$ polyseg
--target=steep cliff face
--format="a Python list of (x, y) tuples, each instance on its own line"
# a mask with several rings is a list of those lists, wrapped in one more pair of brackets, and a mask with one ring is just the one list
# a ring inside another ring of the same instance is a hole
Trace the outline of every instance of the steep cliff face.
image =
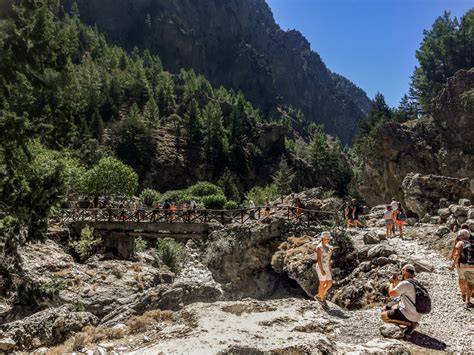
[[(357, 123), (370, 108), (370, 101), (364, 92), (346, 79), (338, 75), (332, 75), (317, 53), (311, 51), (308, 41), (298, 31), (283, 32), (275, 22), (270, 9), (264, 0), (216, 0), (204, 1), (182, 0), (107, 0), (101, 1), (77, 0), (82, 20), (99, 28), (106, 33), (111, 40), (129, 49), (134, 47), (147, 48), (160, 56), (166, 69), (176, 73), (182, 68), (192, 68), (206, 76), (213, 84), (241, 90), (252, 103), (260, 107), (265, 114), (278, 116), (276, 108), (281, 105), (291, 105), (302, 110), (308, 120), (324, 124), (328, 132), (339, 137), (345, 142), (349, 142), (353, 137)], [(66, 8), (71, 7), (72, 0), (62, 0)]]
[(401, 188), (402, 182), (406, 175), (411, 172), (425, 175), (430, 174), (461, 178), (474, 178), (474, 118), (474, 69), (458, 71), (446, 84), (440, 95), (436, 98), (432, 118), (409, 122), (403, 124), (393, 123), (387, 124), (381, 128), (376, 139), (374, 148), (367, 158), (364, 168), (360, 190), (369, 204), (373, 205), (389, 201), (392, 195), (403, 201), (403, 196)]

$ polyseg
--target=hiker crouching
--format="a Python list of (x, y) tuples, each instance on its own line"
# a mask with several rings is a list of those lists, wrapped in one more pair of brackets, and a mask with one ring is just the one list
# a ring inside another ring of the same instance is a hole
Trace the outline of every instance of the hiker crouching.
[(431, 308), (431, 302), (428, 293), (424, 287), (414, 278), (415, 272), (414, 266), (407, 264), (402, 269), (402, 281), (399, 282), (397, 274), (393, 274), (389, 281), (389, 288), (388, 293), (390, 297), (400, 297), (399, 301), (389, 303), (381, 314), (381, 318), (384, 322), (406, 327), (405, 334), (410, 335), (416, 327), (422, 315), (430, 312)]

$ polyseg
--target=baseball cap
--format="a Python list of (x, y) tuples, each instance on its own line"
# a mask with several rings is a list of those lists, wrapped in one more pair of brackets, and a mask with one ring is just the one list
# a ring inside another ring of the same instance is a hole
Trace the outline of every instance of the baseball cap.
[(410, 271), (413, 275), (416, 271), (414, 266), (410, 264), (407, 264), (403, 266), (402, 270)]

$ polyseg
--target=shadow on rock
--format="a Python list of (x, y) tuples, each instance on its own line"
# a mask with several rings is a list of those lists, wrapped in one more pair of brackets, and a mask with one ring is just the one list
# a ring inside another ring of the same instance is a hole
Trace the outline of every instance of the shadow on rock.
[(327, 309), (326, 312), (331, 316), (342, 319), (346, 319), (351, 318), (345, 314), (342, 310), (338, 309)]
[(415, 331), (412, 335), (408, 336), (406, 340), (411, 343), (427, 349), (442, 351), (446, 350), (447, 344), (437, 339), (425, 334), (420, 333)]

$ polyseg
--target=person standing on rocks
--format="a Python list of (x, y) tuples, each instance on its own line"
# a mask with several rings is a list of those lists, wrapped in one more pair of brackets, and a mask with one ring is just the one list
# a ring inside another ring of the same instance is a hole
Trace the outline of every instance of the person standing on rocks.
[(393, 214), (392, 207), (389, 205), (387, 205), (387, 208), (384, 214), (384, 218), (386, 229), (386, 235), (387, 239), (390, 239), (392, 236), (393, 218)]
[(321, 234), (321, 239), (320, 243), (316, 246), (316, 269), (319, 281), (318, 294), (315, 299), (321, 302), (324, 302), (326, 294), (332, 286), (332, 276), (333, 274), (331, 266), (331, 260), (332, 246), (329, 244), (332, 239), (330, 232), (326, 231)]
[(394, 212), (393, 214), (393, 218), (394, 226), (398, 227), (399, 235), (402, 240), (403, 238), (403, 226), (406, 222), (407, 217), (404, 210), (401, 205), (401, 203), (398, 203), (397, 207)]
[[(390, 205), (391, 205), (391, 208), (394, 215), (393, 215), (392, 219), (395, 221), (396, 218), (395, 213), (398, 208), (399, 203), (397, 202), (395, 197), (392, 197)], [(395, 238), (396, 235), (396, 227), (395, 222), (392, 226), (392, 233)]]
[(416, 296), (415, 283), (418, 282), (414, 279), (415, 269), (413, 265), (407, 264), (402, 269), (402, 281), (399, 282), (397, 274), (394, 274), (389, 280), (389, 288), (388, 293), (390, 297), (400, 297), (400, 301), (390, 302), (385, 308), (381, 315), (381, 319), (385, 322), (400, 325), (406, 325), (406, 329), (405, 334), (411, 334), (418, 324), (418, 322), (421, 318), (421, 314), (417, 312), (415, 304), (417, 301)]
[(466, 302), (466, 307), (468, 308), (472, 307), (471, 299), (474, 286), (474, 238), (471, 237), (469, 230), (461, 229), (460, 240), (456, 244), (453, 262), (451, 269), (455, 267), (457, 268), (460, 289), (463, 300)]

